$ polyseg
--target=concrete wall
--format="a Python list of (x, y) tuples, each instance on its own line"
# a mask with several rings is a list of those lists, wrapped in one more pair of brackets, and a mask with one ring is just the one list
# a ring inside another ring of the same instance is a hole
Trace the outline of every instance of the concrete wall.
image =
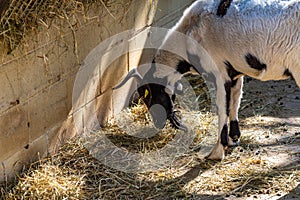
[[(26, 38), (22, 45), (8, 56), (0, 52), (0, 182), (7, 181), (17, 173), (24, 165), (55, 152), (67, 139), (76, 135), (73, 120), (74, 113), (72, 107), (72, 93), (75, 78), (82, 62), (92, 49), (103, 40), (123, 31), (134, 28), (137, 35), (146, 27), (152, 25), (170, 27), (181, 14), (183, 9), (193, 1), (165, 0), (156, 1), (144, 0), (125, 0), (106, 8), (96, 5), (91, 5), (85, 15), (78, 13), (67, 19), (58, 19), (53, 22), (50, 28), (41, 26), (33, 33)], [(137, 52), (124, 55), (112, 63), (110, 67), (111, 71), (105, 72), (94, 99), (99, 122), (104, 123), (109, 117), (113, 115), (111, 89), (128, 70), (132, 66), (138, 66), (142, 52)]]

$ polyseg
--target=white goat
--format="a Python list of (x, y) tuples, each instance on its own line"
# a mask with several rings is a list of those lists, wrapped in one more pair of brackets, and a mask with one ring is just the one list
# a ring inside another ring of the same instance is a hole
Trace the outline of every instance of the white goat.
[[(225, 148), (236, 143), (240, 136), (238, 121), (238, 110), (242, 93), (243, 77), (245, 75), (264, 81), (285, 79), (293, 77), (300, 88), (300, 1), (268, 0), (197, 0), (186, 11), (178, 23), (171, 29), (162, 46), (169, 45), (177, 45), (184, 46), (187, 56), (194, 61), (184, 60), (173, 53), (161, 50), (155, 55), (153, 65), (143, 78), (135, 71), (131, 72), (141, 80), (163, 80), (169, 85), (174, 86), (180, 79), (182, 74), (194, 71), (208, 73), (214, 76), (217, 89), (216, 101), (218, 109), (219, 133), (217, 144), (207, 158), (217, 160), (224, 159)], [(172, 94), (168, 94), (156, 85), (149, 84), (138, 89), (141, 97), (145, 91), (150, 92), (151, 100), (146, 101), (148, 108), (155, 104), (160, 104), (166, 109), (168, 118), (175, 127), (187, 130), (174, 113)], [(198, 42), (199, 48), (189, 42), (176, 40), (174, 32), (179, 32), (191, 37)], [(154, 63), (166, 65), (175, 69), (175, 73), (168, 73)], [(126, 80), (133, 76), (127, 76)], [(230, 131), (228, 132), (228, 121)]]

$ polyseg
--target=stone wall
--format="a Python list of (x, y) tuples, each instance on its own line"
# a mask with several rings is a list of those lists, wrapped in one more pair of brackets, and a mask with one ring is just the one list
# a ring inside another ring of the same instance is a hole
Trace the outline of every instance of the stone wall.
[[(193, 1), (167, 0), (153, 1), (147, 0), (127, 0), (116, 3), (109, 7), (105, 7), (94, 4), (89, 6), (85, 14), (81, 13), (76, 13), (67, 19), (56, 19), (49, 28), (41, 26), (25, 39), (22, 45), (15, 50), (9, 55), (0, 52), (0, 172), (0, 182), (5, 182), (21, 170), (24, 165), (55, 152), (67, 139), (77, 135), (73, 121), (74, 112), (72, 108), (72, 98), (74, 82), (80, 66), (87, 55), (102, 41), (116, 34), (129, 29), (134, 29), (138, 35), (145, 27), (152, 25), (170, 27), (181, 14), (183, 9)], [(94, 99), (99, 120), (103, 124), (113, 113), (112, 106), (111, 89), (130, 68), (139, 64), (142, 52), (134, 52), (123, 55), (113, 62), (110, 67), (111, 71), (105, 75), (98, 87), (97, 94)]]

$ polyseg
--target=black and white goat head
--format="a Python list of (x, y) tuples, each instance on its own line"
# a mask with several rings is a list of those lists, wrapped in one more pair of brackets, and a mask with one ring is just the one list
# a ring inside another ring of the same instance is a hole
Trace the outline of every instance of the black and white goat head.
[(147, 107), (152, 117), (153, 122), (156, 128), (163, 129), (168, 119), (173, 127), (180, 130), (187, 131), (187, 127), (183, 124), (177, 116), (174, 107), (174, 101), (177, 94), (182, 94), (183, 87), (179, 80), (172, 86), (169, 84), (166, 78), (155, 77), (154, 74), (156, 70), (156, 64), (154, 61), (150, 67), (143, 77), (140, 73), (137, 68), (133, 68), (127, 75), (114, 89), (118, 89), (124, 85), (130, 78), (134, 78), (137, 82), (137, 91), (140, 97), (143, 101)]

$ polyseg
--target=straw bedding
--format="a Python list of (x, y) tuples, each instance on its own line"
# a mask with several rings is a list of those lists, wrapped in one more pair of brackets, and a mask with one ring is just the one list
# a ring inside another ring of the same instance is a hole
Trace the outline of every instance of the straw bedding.
[(67, 19), (69, 15), (77, 13), (85, 14), (86, 9), (90, 3), (98, 3), (105, 6), (109, 6), (108, 0), (64, 0), (60, 1), (54, 0), (21, 0), (23, 1), (15, 0), (5, 0), (0, 3), (0, 38), (1, 50), (9, 54), (17, 47), (21, 44), (24, 38), (29, 34), (33, 32), (38, 31), (39, 27), (43, 26), (49, 28), (54, 18)]
[[(226, 158), (221, 162), (204, 161), (201, 143), (208, 135), (208, 125), (216, 118), (210, 112), (186, 111), (182, 110), (182, 117), (191, 116), (190, 124), (195, 125), (195, 137), (185, 153), (175, 158), (169, 165), (157, 170), (132, 173), (119, 171), (105, 165), (90, 155), (81, 138), (74, 138), (62, 147), (57, 154), (30, 165), (29, 169), (23, 172), (12, 186), (1, 189), (3, 197), (10, 199), (118, 199), (217, 199), (245, 197), (260, 198), (265, 195), (269, 198), (276, 198), (290, 192), (300, 184), (300, 165), (296, 163), (292, 165), (283, 167), (277, 165), (268, 159), (271, 155), (253, 133), (256, 130), (264, 131), (272, 129), (274, 133), (282, 131), (282, 124), (277, 124), (273, 122), (265, 122), (266, 130), (256, 125), (261, 120), (259, 116), (243, 120), (242, 125), (246, 130), (239, 147), (229, 149)], [(152, 125), (143, 103), (140, 103), (134, 107), (124, 110), (110, 122), (109, 126), (96, 133), (105, 134), (118, 147), (125, 148), (134, 153), (143, 153), (160, 149), (173, 138), (176, 131), (169, 125), (152, 138), (142, 138), (131, 135), (127, 135), (116, 125), (121, 123), (119, 118), (129, 117), (135, 122), (132, 128), (141, 128)], [(299, 142), (299, 134), (294, 134), (277, 142), (287, 145)], [(300, 197), (298, 193), (294, 192), (295, 198)], [(289, 156), (300, 156), (297, 153)]]

